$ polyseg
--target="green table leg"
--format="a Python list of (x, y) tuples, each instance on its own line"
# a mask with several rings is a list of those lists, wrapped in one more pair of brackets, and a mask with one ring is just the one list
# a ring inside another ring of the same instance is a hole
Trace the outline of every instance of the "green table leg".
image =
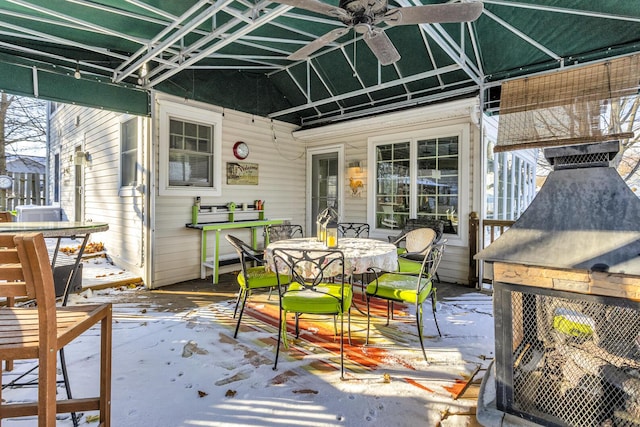
[(206, 268), (204, 264), (206, 262), (207, 254), (207, 240), (206, 236), (208, 231), (202, 230), (201, 237), (201, 279), (205, 279), (206, 277)]
[(213, 280), (213, 284), (217, 284), (219, 279), (219, 244), (220, 230), (216, 230), (215, 235), (215, 246), (214, 263)]

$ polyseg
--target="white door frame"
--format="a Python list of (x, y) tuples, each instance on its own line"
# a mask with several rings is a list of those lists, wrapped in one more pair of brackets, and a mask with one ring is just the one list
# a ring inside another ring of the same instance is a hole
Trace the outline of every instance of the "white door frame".
[(312, 221), (316, 221), (312, 216), (312, 159), (314, 155), (333, 153), (337, 153), (338, 157), (338, 191), (337, 195), (338, 201), (338, 213), (339, 219), (343, 219), (344, 199), (344, 144), (335, 145), (316, 148), (308, 148), (306, 153), (307, 157), (306, 162), (306, 195), (306, 229), (308, 234), (312, 228)]

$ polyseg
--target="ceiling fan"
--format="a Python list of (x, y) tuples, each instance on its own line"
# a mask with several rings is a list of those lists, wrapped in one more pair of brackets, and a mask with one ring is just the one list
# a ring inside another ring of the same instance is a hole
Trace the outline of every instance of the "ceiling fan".
[(275, 2), (303, 9), (337, 18), (348, 26), (335, 29), (327, 33), (290, 55), (287, 59), (294, 60), (302, 60), (321, 48), (348, 33), (352, 27), (357, 33), (363, 34), (363, 39), (382, 65), (388, 65), (400, 60), (400, 55), (391, 41), (382, 28), (376, 26), (381, 23), (389, 25), (411, 25), (429, 23), (469, 22), (475, 20), (481, 15), (483, 8), (482, 2), (432, 4), (428, 5), (388, 8), (388, 0), (340, 0), (338, 7), (316, 0), (274, 0)]

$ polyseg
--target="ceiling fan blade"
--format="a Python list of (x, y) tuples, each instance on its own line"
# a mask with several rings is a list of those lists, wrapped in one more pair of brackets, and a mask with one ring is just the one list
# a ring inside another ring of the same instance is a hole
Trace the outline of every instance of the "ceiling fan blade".
[(370, 49), (377, 58), (381, 65), (385, 66), (394, 63), (400, 59), (400, 55), (391, 41), (383, 31), (375, 29), (364, 34), (363, 38)]
[(483, 2), (474, 2), (472, 3), (452, 3), (405, 7), (390, 9), (384, 16), (383, 21), (390, 25), (412, 25), (426, 23), (441, 23), (470, 22), (479, 18), (483, 10)]
[(347, 14), (345, 10), (335, 6), (316, 0), (273, 0), (274, 2), (291, 6), (330, 16), (336, 17)]
[(294, 60), (299, 60), (306, 59), (310, 55), (324, 46), (336, 40), (349, 32), (350, 28), (338, 28), (329, 32), (315, 40), (288, 56), (287, 59)]

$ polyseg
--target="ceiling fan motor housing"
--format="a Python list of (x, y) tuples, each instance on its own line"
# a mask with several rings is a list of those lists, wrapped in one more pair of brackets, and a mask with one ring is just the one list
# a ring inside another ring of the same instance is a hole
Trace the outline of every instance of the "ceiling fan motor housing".
[(374, 15), (386, 12), (387, 8), (387, 0), (340, 0), (339, 7), (348, 11), (356, 15), (360, 15), (365, 14), (373, 16)]

